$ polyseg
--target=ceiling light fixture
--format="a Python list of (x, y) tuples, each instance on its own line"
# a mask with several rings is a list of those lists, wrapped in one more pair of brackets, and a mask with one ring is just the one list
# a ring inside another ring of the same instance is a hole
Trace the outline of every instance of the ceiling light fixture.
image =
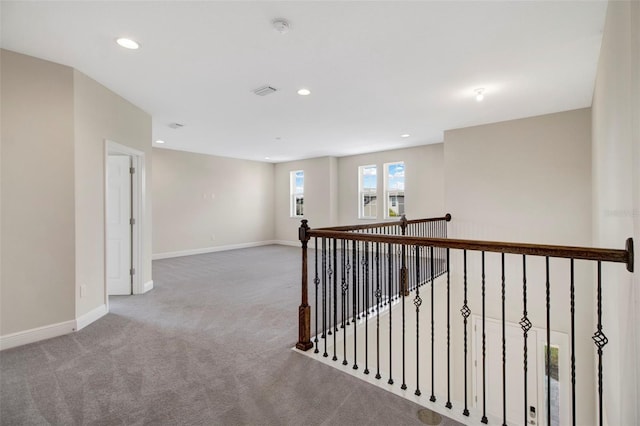
[(402, 138), (406, 138), (410, 137), (410, 134), (403, 134), (399, 136)]
[(136, 41), (126, 38), (118, 38), (116, 41), (118, 45), (119, 45), (124, 48), (134, 50), (138, 49), (140, 47), (138, 43)]
[(267, 156), (268, 157), (263, 157), (266, 159), (264, 160), (268, 160), (271, 158)]
[(311, 94), (311, 91), (303, 88), (298, 90), (297, 93), (302, 96), (306, 96)]
[(156, 140), (155, 142), (158, 144), (163, 144), (166, 142), (163, 140)]
[(485, 89), (483, 88), (479, 88), (474, 91), (476, 95), (475, 97), (477, 102), (481, 102), (484, 98), (484, 93)]

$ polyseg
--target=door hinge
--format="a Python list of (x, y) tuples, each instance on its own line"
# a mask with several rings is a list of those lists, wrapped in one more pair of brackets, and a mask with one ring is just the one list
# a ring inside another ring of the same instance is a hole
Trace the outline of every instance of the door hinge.
[(134, 218), (131, 218), (130, 221), (130, 225), (135, 225), (136, 222)]
[(131, 268), (130, 271), (130, 275), (133, 275), (131, 276), (135, 275), (135, 268)]
[(130, 167), (130, 174), (134, 174), (135, 173), (135, 169), (134, 167)]

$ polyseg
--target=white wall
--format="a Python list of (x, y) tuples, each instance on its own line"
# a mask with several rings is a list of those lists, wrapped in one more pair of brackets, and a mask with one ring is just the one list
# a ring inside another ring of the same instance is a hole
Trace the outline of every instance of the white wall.
[[(577, 110), (445, 132), (444, 154), (445, 166), (445, 208), (453, 217), (449, 227), (449, 237), (486, 240), (585, 246), (591, 246), (591, 132), (590, 109)], [(592, 424), (594, 418), (592, 389), (594, 389), (592, 328), (593, 308), (591, 264), (576, 263), (576, 279), (577, 365), (579, 413), (577, 424)], [(551, 307), (552, 329), (566, 333), (570, 332), (569, 265), (567, 260), (551, 260)], [(535, 327), (546, 328), (544, 259), (529, 257), (527, 269), (529, 317)], [(518, 323), (522, 315), (522, 256), (509, 255), (506, 260), (507, 321)], [(486, 315), (492, 318), (501, 319), (500, 274), (500, 255), (488, 253), (486, 257)], [(481, 277), (479, 253), (469, 253), (469, 305), (473, 314), (481, 315)], [(462, 307), (462, 256), (456, 252), (451, 261), (454, 306)], [(454, 353), (462, 353), (462, 321), (455, 321), (453, 329)], [(453, 368), (456, 383), (462, 383), (461, 373), (463, 366), (458, 356)], [(462, 398), (462, 390), (457, 388), (457, 397)]]
[(184, 254), (216, 248), (265, 242), (274, 240), (274, 165), (270, 163), (242, 160), (156, 148), (153, 152), (153, 195), (154, 199), (153, 254), (160, 257)]
[[(344, 157), (338, 158), (339, 198), (339, 224), (344, 225), (369, 222), (378, 222), (384, 220), (384, 206), (383, 199), (384, 171), (383, 167), (385, 163), (404, 161), (405, 165), (405, 214), (408, 219), (443, 216), (446, 212), (444, 210), (444, 144), (433, 144), (417, 147)], [(358, 218), (358, 166), (377, 164), (378, 188), (378, 217), (374, 220), (364, 220)]]
[(640, 424), (640, 308), (640, 276), (637, 271), (640, 260), (638, 246), (640, 239), (640, 4), (636, 1), (613, 1), (609, 3), (602, 43), (593, 103), (593, 237), (595, 245), (621, 248), (621, 244), (627, 237), (633, 237), (636, 245), (636, 272), (632, 275), (619, 265), (604, 265), (603, 272), (604, 298), (603, 303), (603, 329), (610, 342), (604, 349), (604, 414), (607, 425), (623, 425)]
[(73, 86), (73, 72), (70, 68), (1, 49), (2, 155), (1, 178), (2, 192), (2, 254), (0, 336), (25, 330), (73, 320), (75, 316), (75, 252)]
[[(337, 180), (336, 157), (323, 157), (312, 159), (275, 164), (275, 240), (295, 244), (298, 240), (298, 229), (301, 219), (308, 219), (310, 228), (317, 228), (336, 225), (338, 207), (337, 203), (336, 188), (343, 183)], [(304, 218), (290, 217), (290, 171), (304, 170)]]
[[(73, 70), (75, 117), (74, 121), (75, 139), (75, 167), (76, 293), (77, 302), (76, 315), (81, 316), (106, 303), (105, 290), (105, 138), (145, 153), (146, 160), (145, 169), (146, 186), (143, 190), (146, 196), (144, 221), (140, 221), (144, 250), (142, 254), (140, 271), (143, 283), (151, 281), (151, 228), (152, 212), (150, 183), (152, 175), (151, 158), (151, 116), (142, 110), (80, 72)], [(86, 290), (81, 298), (79, 289), (82, 284)]]

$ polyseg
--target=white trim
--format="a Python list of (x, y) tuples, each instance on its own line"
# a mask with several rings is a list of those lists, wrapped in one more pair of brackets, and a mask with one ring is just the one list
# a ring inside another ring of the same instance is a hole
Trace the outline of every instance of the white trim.
[(0, 350), (4, 350), (56, 337), (72, 333), (75, 329), (76, 325), (76, 320), (71, 320), (63, 322), (35, 328), (2, 336), (0, 336)]
[(297, 241), (281, 240), (275, 240), (274, 239), (273, 244), (288, 246), (299, 247), (297, 248), (301, 247), (301, 242), (296, 240)]
[(83, 315), (79, 316), (76, 320), (76, 332), (84, 328), (92, 323), (96, 321), (108, 313), (108, 310), (106, 304), (103, 304)]
[(154, 288), (154, 284), (152, 279), (144, 284), (143, 291), (145, 293), (153, 289)]
[(155, 260), (178, 257), (200, 254), (232, 250), (246, 248), (277, 244), (279, 244), (273, 240), (269, 240), (265, 241), (245, 243), (229, 245), (210, 247), (203, 248), (161, 253), (153, 254), (151, 259)]

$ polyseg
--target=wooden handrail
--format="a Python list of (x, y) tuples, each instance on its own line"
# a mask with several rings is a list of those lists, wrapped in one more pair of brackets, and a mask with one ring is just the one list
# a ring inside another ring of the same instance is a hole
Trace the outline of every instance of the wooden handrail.
[(353, 225), (329, 227), (318, 228), (317, 230), (338, 231), (351, 231), (367, 229), (380, 228), (395, 226), (402, 226), (403, 224), (411, 224), (441, 221), (445, 221), (449, 222), (451, 219), (451, 215), (447, 213), (445, 216), (441, 217), (408, 220), (407, 221), (403, 214), (402, 219), (396, 221), (392, 221)]
[(415, 245), (489, 252), (543, 256), (558, 258), (566, 258), (612, 262), (625, 263), (628, 271), (633, 272), (633, 238), (627, 238), (625, 250), (552, 245), (543, 245), (522, 243), (436, 238), (374, 234), (352, 233), (347, 232), (321, 229), (309, 229), (306, 235), (310, 238), (316, 237), (323, 238), (389, 243), (401, 245)]

